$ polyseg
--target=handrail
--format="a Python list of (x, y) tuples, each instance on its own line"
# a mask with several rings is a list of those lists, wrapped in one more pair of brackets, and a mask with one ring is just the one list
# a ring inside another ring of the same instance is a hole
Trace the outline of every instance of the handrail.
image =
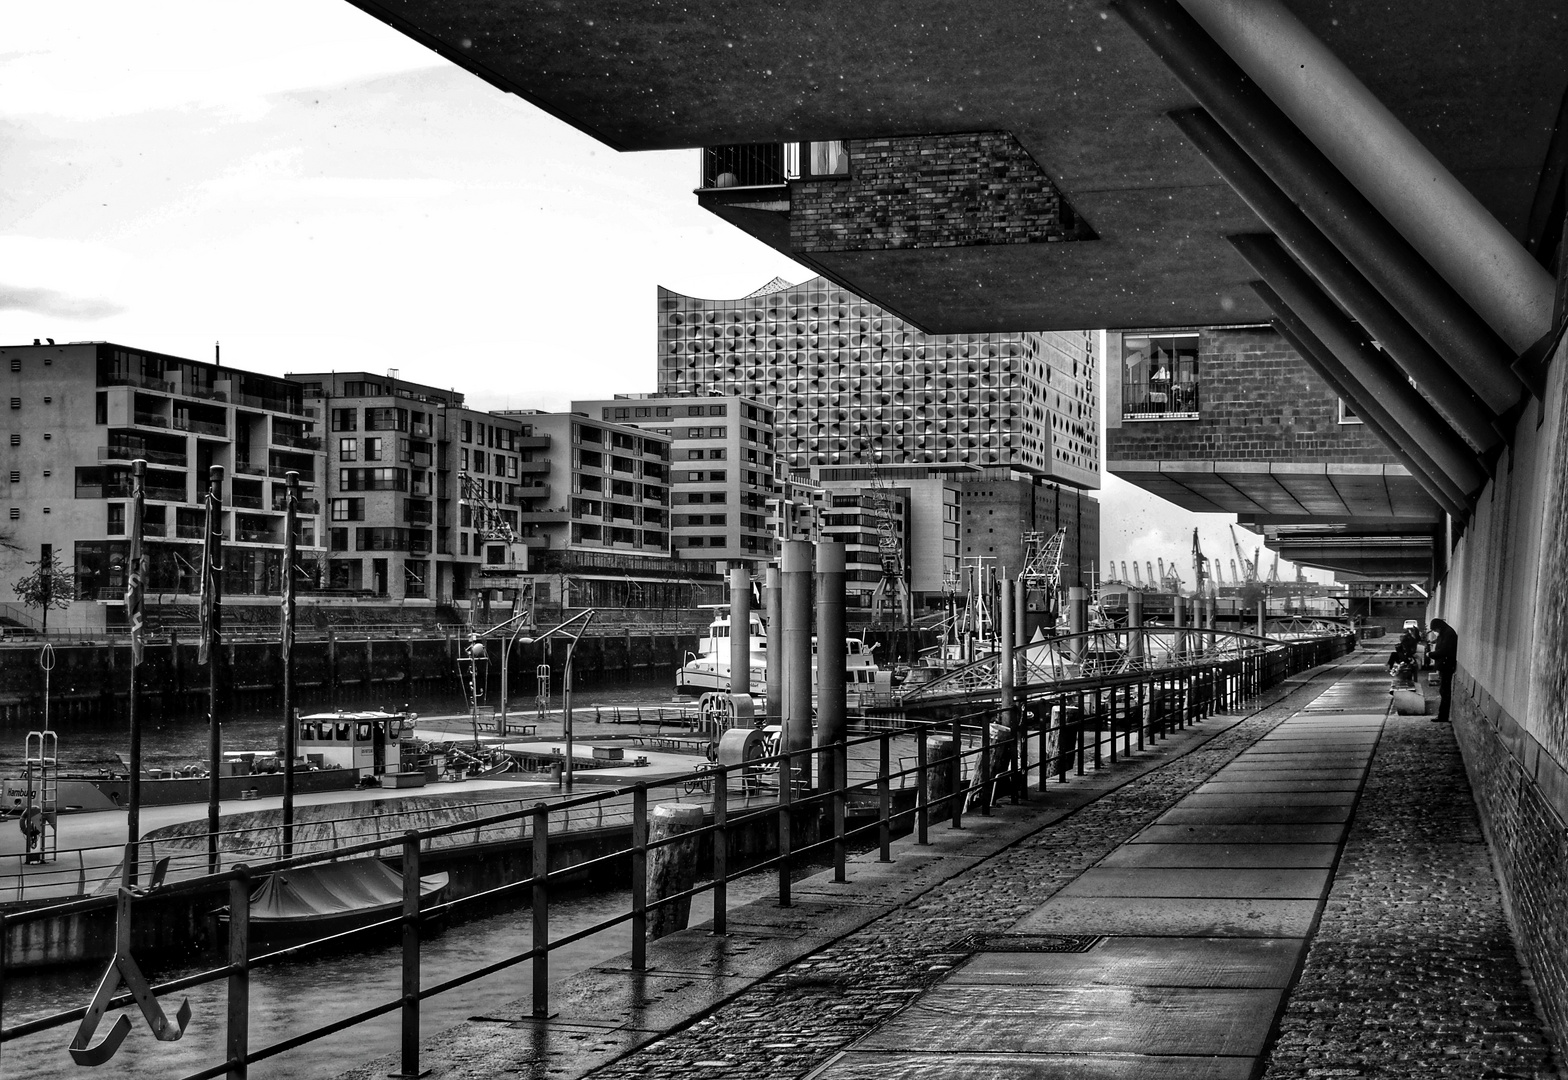
[[(229, 889), (232, 926), (230, 963), (152, 987), (157, 995), (227, 978), (230, 1026), (225, 1060), (185, 1077), (189, 1080), (244, 1073), (245, 1067), (387, 1013), (401, 1010), (401, 1074), (419, 1075), (419, 1002), (534, 958), (533, 1015), (548, 1016), (548, 981), (540, 976), (551, 952), (587, 935), (630, 923), (632, 970), (646, 970), (647, 912), (709, 890), (714, 893), (714, 932), (722, 932), (727, 918), (726, 884), (738, 876), (729, 865), (729, 834), (739, 821), (774, 816), (779, 841), (777, 854), (746, 867), (746, 873), (777, 868), (779, 904), (790, 907), (790, 866), (806, 855), (830, 851), (836, 881), (846, 880), (848, 841), (877, 831), (880, 861), (891, 862), (891, 831), (907, 827), (925, 845), (933, 818), (959, 830), (970, 810), (987, 816), (1003, 796), (1022, 802), (1032, 781), (1066, 783), (1069, 772), (1083, 776), (1091, 754), (1093, 768), (1139, 749), (1222, 709), (1231, 710), (1294, 674), (1342, 654), (1342, 637), (1301, 641), (1204, 664), (1025, 690), (1012, 716), (991, 701), (953, 716), (909, 721), (906, 727), (706, 770), (711, 780), (711, 819), (695, 830), (662, 840), (649, 840), (650, 792), (669, 786), (677, 801), (688, 777), (572, 795), (553, 803), (517, 801), (518, 809), (332, 848), (333, 858), (399, 848), (405, 883), (403, 914), (329, 938), (333, 945), (379, 928), (402, 927), (403, 995), (259, 1048), (249, 1047), (249, 982), (235, 975), (321, 947), (317, 942), (252, 957), (247, 946), (249, 881), (261, 874), (322, 859), (311, 855), (247, 864), (164, 884), (154, 891), (161, 896)], [(423, 915), (453, 911), (507, 895), (530, 896), (536, 906), (532, 946), (430, 987), (408, 981), (418, 967)], [(418, 871), (423, 855), (439, 837), (512, 825), (510, 839), (533, 846), (533, 867), (529, 877), (420, 909)], [(550, 884), (629, 855), (633, 865), (633, 905), (598, 924), (552, 939), (548, 932)], [(713, 845), (714, 878), (669, 896), (646, 899), (648, 852), (694, 839)], [(551, 819), (563, 816), (569, 830), (576, 811), (580, 826), (630, 823), (633, 843), (596, 858), (554, 870), (549, 867), (550, 842), (562, 835)], [(0, 949), (8, 926), (106, 908), (117, 900), (104, 897), (9, 913), (0, 918)], [(81, 1020), (88, 1010), (75, 1008), (0, 1029), (0, 1044)], [(830, 763), (839, 782), (831, 788), (806, 789), (793, 779), (798, 759)], [(846, 813), (852, 797), (876, 792), (875, 822), (849, 828)], [(829, 824), (822, 839), (794, 846), (791, 822), (814, 818)], [(851, 779), (851, 749), (876, 746), (875, 771)], [(915, 741), (915, 766), (892, 769), (894, 739)], [(914, 800), (906, 810), (892, 811), (891, 789), (913, 777)], [(953, 737), (952, 754), (933, 758), (933, 737)], [(775, 795), (770, 802), (752, 802), (762, 796), (770, 771)], [(735, 794), (742, 794), (741, 817), (729, 816)], [(945, 789), (933, 792), (934, 774), (948, 777)], [(979, 733), (965, 744), (965, 721)]]

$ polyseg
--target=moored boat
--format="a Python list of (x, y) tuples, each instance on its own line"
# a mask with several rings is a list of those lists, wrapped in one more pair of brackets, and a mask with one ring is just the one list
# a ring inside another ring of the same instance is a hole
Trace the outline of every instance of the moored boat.
[[(398, 913), (402, 908), (404, 877), (373, 856), (294, 868), (269, 874), (250, 896), (249, 931), (252, 941), (266, 947), (281, 948), (323, 938), (382, 921)], [(442, 873), (419, 878), (421, 908), (440, 902), (449, 884), (449, 875)], [(231, 918), (228, 907), (219, 911), (220, 922), (227, 928)]]
[[(731, 687), (730, 666), (731, 621), (727, 611), (721, 611), (712, 622), (698, 652), (690, 656), (677, 674), (676, 693), (694, 695), (710, 692), (728, 693)], [(858, 638), (846, 638), (846, 693), (852, 698), (886, 697), (892, 693), (892, 672), (880, 667), (874, 656), (875, 647)], [(768, 656), (766, 625), (754, 613), (749, 621), (750, 645), (750, 683), (752, 695), (759, 698), (765, 696)], [(817, 674), (816, 656), (817, 642), (813, 637), (812, 695), (816, 696)]]

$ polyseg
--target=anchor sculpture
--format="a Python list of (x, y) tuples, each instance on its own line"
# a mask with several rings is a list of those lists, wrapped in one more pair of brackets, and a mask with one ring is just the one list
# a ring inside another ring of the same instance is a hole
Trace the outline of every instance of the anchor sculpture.
[(167, 858), (159, 861), (149, 890), (119, 889), (117, 895), (115, 952), (68, 1049), (73, 1060), (80, 1066), (99, 1066), (114, 1056), (133, 1026), (131, 1018), (122, 1012), (106, 1035), (97, 1044), (91, 1043), (99, 1023), (123, 982), (140, 1008), (155, 1038), (172, 1043), (183, 1036), (191, 1016), (189, 1000), (183, 1000), (171, 1025), (131, 953), (131, 902), (160, 884), (167, 867)]

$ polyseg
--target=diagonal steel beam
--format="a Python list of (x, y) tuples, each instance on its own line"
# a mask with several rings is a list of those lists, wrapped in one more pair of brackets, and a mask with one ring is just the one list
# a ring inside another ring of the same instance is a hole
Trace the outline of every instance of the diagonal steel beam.
[(1167, 114), (1301, 264), (1371, 334), (1409, 377), (1416, 380), (1471, 445), (1484, 452), (1503, 442), (1496, 415), (1477, 399), (1462, 377), (1354, 267), (1205, 110), (1188, 108)]
[(1407, 321), (1462, 374), (1467, 384), (1496, 415), (1507, 414), (1527, 390), (1511, 367), (1516, 355), (1487, 324), (1297, 128), (1174, 0), (1113, 0), (1110, 4), (1226, 131)]
[[(1429, 457), (1410, 450), (1412, 442), (1393, 427), (1391, 418), (1351, 377), (1326, 346), (1312, 335), (1303, 322), (1292, 313), (1287, 317), (1276, 317), (1271, 323), (1338, 396), (1351, 403), (1362, 422), (1385, 446), (1427, 493), (1448, 513), (1461, 516), (1468, 512), (1463, 500), (1435, 478), (1440, 473)], [(1254, 283), (1254, 289), (1268, 301), (1262, 283)]]

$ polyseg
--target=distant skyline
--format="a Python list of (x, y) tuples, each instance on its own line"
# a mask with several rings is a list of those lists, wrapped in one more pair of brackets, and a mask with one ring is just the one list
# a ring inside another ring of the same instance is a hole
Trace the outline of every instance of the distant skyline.
[[(777, 276), (798, 283), (813, 273), (696, 206), (697, 151), (618, 154), (517, 98), (503, 94), (346, 3), (283, 0), (257, 8), (207, 0), (163, 0), (152, 6), (68, 1), (8, 9), (6, 50), (0, 56), (0, 341), (106, 340), (206, 361), (221, 340), (223, 363), (273, 374), (313, 370), (398, 370), (405, 379), (459, 390), (474, 407), (566, 409), (571, 399), (654, 390), (656, 287), (714, 299), (741, 297)], [(1188, 514), (1111, 476), (1102, 488), (1102, 555), (1117, 559), (1186, 558), (1195, 524), (1210, 555), (1229, 543), (1225, 516)]]

